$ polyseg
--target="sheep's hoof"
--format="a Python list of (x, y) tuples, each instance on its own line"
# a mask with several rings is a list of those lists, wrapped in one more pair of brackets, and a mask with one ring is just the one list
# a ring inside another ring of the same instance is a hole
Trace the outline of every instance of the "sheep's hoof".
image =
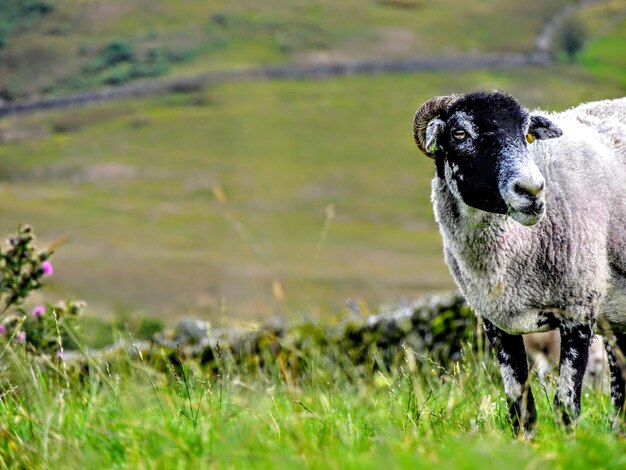
[(528, 440), (533, 439), (535, 432), (537, 418), (535, 406), (532, 400), (527, 403), (525, 409), (524, 408), (521, 400), (516, 400), (509, 406), (509, 416), (512, 427), (515, 436)]
[(575, 406), (569, 406), (562, 402), (555, 396), (554, 405), (554, 409), (556, 417), (557, 422), (561, 423), (567, 430), (571, 430), (574, 425), (575, 424), (580, 412)]

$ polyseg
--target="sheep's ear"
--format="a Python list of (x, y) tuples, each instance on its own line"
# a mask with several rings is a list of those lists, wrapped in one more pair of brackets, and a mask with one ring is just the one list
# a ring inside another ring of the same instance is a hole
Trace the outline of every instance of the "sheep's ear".
[(438, 141), (445, 127), (445, 122), (437, 118), (430, 121), (427, 126), (425, 133), (425, 149), (430, 155), (434, 155), (436, 151), (438, 145)]
[(563, 133), (559, 127), (546, 117), (537, 115), (531, 115), (528, 133), (535, 139), (542, 140), (560, 137)]

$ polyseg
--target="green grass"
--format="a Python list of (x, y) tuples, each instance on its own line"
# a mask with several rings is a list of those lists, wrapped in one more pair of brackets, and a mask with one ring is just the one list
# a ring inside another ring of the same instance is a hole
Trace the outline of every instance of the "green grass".
[[(84, 468), (88, 465), (103, 468), (297, 468), (440, 468), (617, 469), (626, 466), (626, 443), (622, 436), (611, 433), (611, 412), (607, 394), (584, 389), (583, 412), (577, 426), (571, 432), (556, 425), (551, 409), (552, 384), (544, 391), (538, 382), (533, 382), (540, 415), (536, 437), (531, 441), (514, 439), (506, 418), (506, 406), (492, 358), (473, 354), (445, 370), (411, 355), (391, 370), (353, 367), (327, 361), (318, 350), (298, 353), (305, 366), (297, 372), (284, 367), (284, 358), (270, 364), (266, 371), (248, 372), (225, 365), (212, 375), (188, 363), (183, 370), (158, 372), (146, 365), (121, 360), (80, 380), (70, 374), (36, 369), (18, 350), (8, 349), (3, 354), (5, 384), (0, 409), (3, 437), (0, 447), (0, 460), (6, 468)], [(158, 354), (150, 360), (158, 363)]]

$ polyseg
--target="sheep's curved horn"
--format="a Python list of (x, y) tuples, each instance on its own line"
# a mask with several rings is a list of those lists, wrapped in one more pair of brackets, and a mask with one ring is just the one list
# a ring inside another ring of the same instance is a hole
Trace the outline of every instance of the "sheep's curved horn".
[(448, 107), (459, 98), (457, 95), (450, 95), (446, 96), (439, 96), (431, 99), (424, 103), (415, 113), (413, 123), (413, 132), (415, 141), (419, 149), (427, 156), (434, 159), (434, 154), (427, 152), (425, 142), (426, 136), (425, 136), (428, 123), (439, 115)]

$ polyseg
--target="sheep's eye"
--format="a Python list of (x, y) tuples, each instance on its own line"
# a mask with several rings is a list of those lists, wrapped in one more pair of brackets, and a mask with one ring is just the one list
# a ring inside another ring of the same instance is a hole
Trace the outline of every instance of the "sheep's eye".
[(453, 131), (453, 137), (458, 140), (462, 140), (466, 138), (466, 132), (463, 130), (460, 129), (458, 130)]

